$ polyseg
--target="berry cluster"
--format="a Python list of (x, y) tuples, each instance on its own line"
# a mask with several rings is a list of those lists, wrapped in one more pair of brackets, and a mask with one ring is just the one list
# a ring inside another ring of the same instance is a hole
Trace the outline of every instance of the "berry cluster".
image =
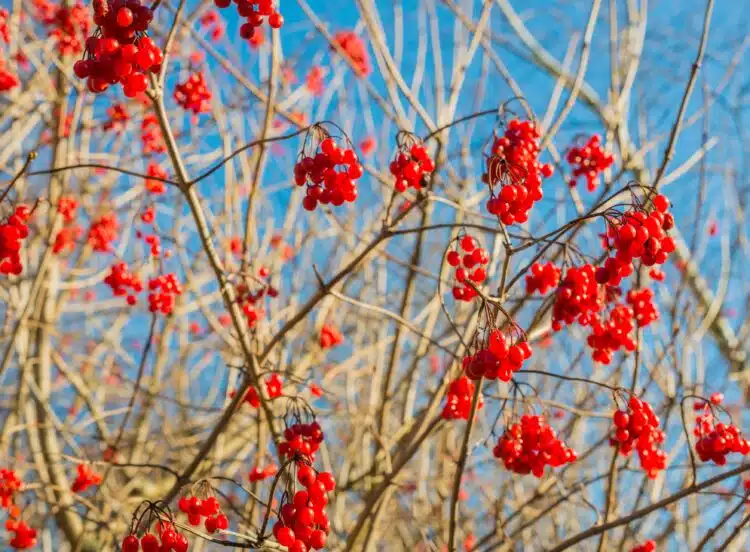
[(660, 470), (665, 469), (667, 457), (666, 453), (657, 447), (665, 441), (665, 434), (660, 428), (660, 420), (655, 414), (650, 404), (632, 395), (628, 401), (628, 410), (616, 410), (613, 415), (614, 432), (610, 439), (610, 446), (619, 446), (619, 453), (624, 456), (629, 456), (634, 448), (637, 450), (641, 466), (649, 478), (654, 479)]
[(265, 315), (265, 310), (262, 305), (257, 304), (266, 296), (273, 298), (278, 296), (278, 290), (270, 285), (265, 285), (258, 288), (255, 292), (251, 292), (245, 284), (241, 284), (237, 286), (238, 302), (247, 321), (249, 329), (253, 329), (256, 325)]
[(717, 465), (722, 466), (726, 464), (726, 456), (731, 453), (738, 453), (746, 457), (750, 452), (750, 442), (742, 437), (740, 430), (732, 424), (716, 423), (712, 410), (708, 409), (696, 417), (696, 423), (693, 433), (698, 439), (695, 446), (696, 453), (703, 462), (713, 461)]
[(546, 294), (550, 290), (557, 287), (559, 283), (561, 275), (561, 270), (553, 263), (543, 263), (535, 262), (531, 267), (531, 272), (527, 274), (525, 278), (526, 284), (526, 291), (530, 294), (537, 292), (542, 295)]
[(109, 213), (102, 216), (91, 224), (88, 233), (87, 240), (95, 252), (110, 252), (112, 249), (112, 242), (118, 237), (120, 228), (115, 213)]
[(205, 113), (210, 111), (210, 103), (212, 96), (211, 90), (209, 89), (202, 71), (190, 75), (185, 82), (177, 84), (174, 93), (174, 98), (177, 103), (186, 110), (191, 111), (195, 114)]
[(121, 83), (126, 97), (134, 97), (148, 88), (148, 73), (156, 73), (160, 70), (163, 57), (162, 51), (149, 37), (144, 34), (153, 18), (153, 13), (149, 7), (141, 4), (141, 0), (100, 0), (94, 3), (94, 20), (99, 26), (98, 35), (87, 38), (86, 45), (87, 57), (75, 64), (74, 71), (79, 78), (87, 78), (88, 89), (94, 93), (101, 93), (113, 84)]
[(597, 187), (600, 173), (610, 167), (614, 161), (613, 155), (607, 152), (602, 148), (599, 135), (593, 134), (582, 147), (574, 146), (569, 149), (567, 155), (567, 160), (573, 169), (572, 179), (569, 181), (570, 187), (576, 186), (577, 182), (580, 177), (585, 177), (587, 184), (587, 190), (594, 191)]
[(604, 364), (610, 364), (613, 352), (622, 349), (631, 352), (635, 350), (636, 343), (632, 335), (634, 327), (633, 319), (634, 315), (632, 309), (626, 305), (618, 304), (610, 313), (608, 319), (603, 321), (597, 316), (592, 316), (590, 324), (592, 332), (587, 339), (587, 343), (594, 351), (592, 356), (594, 361)]
[(104, 282), (111, 288), (114, 295), (119, 297), (126, 296), (128, 305), (136, 305), (137, 299), (135, 294), (140, 293), (143, 289), (143, 285), (139, 276), (129, 271), (128, 265), (124, 262), (120, 262), (113, 265), (110, 269), (110, 273), (105, 277)]
[(290, 552), (306, 552), (311, 549), (322, 549), (325, 545), (330, 528), (330, 524), (325, 508), (329, 501), (327, 493), (335, 489), (335, 480), (332, 474), (327, 472), (316, 473), (311, 467), (301, 462), (297, 462), (297, 481), (306, 489), (295, 492), (291, 501), (282, 506), (279, 519), (273, 528), (273, 533), (277, 541)]
[(21, 480), (14, 471), (3, 468), (4, 469), (0, 469), (0, 506), (4, 509), (8, 509), (12, 507), (14, 503), (13, 499), (13, 495), (21, 489), (23, 485)]
[(118, 133), (122, 131), (127, 123), (130, 119), (130, 115), (124, 105), (120, 103), (115, 103), (107, 109), (108, 120), (104, 123), (103, 128), (105, 131), (114, 130)]
[(284, 440), (278, 444), (278, 450), (279, 456), (291, 459), (299, 456), (307, 459), (312, 462), (319, 447), (324, 438), (324, 434), (320, 426), (316, 421), (309, 423), (296, 423), (286, 429), (283, 434)]
[(20, 257), (20, 251), (22, 244), (22, 240), (28, 236), (29, 230), (26, 223), (31, 214), (31, 210), (26, 205), (19, 205), (15, 209), (6, 222), (0, 225), (0, 274), (11, 274), (18, 275), (23, 271), (23, 267)]
[(147, 531), (140, 540), (135, 534), (130, 534), (123, 539), (121, 546), (122, 552), (137, 552), (141, 550), (144, 552), (187, 552), (189, 547), (189, 543), (186, 537), (177, 531), (175, 527), (170, 523), (159, 522), (157, 525), (158, 535)]
[(99, 485), (102, 480), (101, 476), (95, 472), (87, 465), (82, 463), (77, 465), (77, 475), (71, 487), (72, 492), (77, 493), (83, 492), (90, 487)]
[(543, 416), (523, 415), (519, 423), (515, 423), (505, 431), (493, 450), (494, 457), (501, 458), (507, 470), (523, 475), (531, 473), (538, 478), (542, 477), (546, 466), (558, 467), (575, 461), (577, 457), (575, 451), (571, 448), (567, 447), (563, 441), (557, 438), (555, 430), (550, 427)]
[(9, 91), (20, 85), (20, 81), (17, 75), (10, 71), (10, 69), (6, 67), (7, 62), (4, 58), (0, 57), (0, 93)]
[[(294, 169), (295, 181), (299, 187), (307, 184), (306, 195), (303, 201), (303, 207), (309, 211), (313, 211), (319, 203), (339, 206), (346, 202), (352, 202), (356, 200), (358, 193), (356, 186), (356, 181), (363, 176), (364, 170), (352, 148), (340, 148), (334, 138), (328, 137), (320, 142), (319, 151), (313, 156), (303, 156), (296, 164)], [(337, 170), (337, 166), (343, 167)]]
[[(444, 419), (459, 419), (468, 420), (470, 413), (472, 400), (475, 389), (474, 384), (467, 376), (463, 375), (449, 384), (446, 396), (446, 403), (440, 416)], [(483, 407), (483, 401), (480, 394), (478, 406), (478, 409)]]
[(320, 332), (319, 343), (320, 347), (324, 349), (332, 348), (342, 344), (344, 339), (342, 334), (336, 327), (329, 324), (323, 324)]
[(246, 40), (251, 40), (256, 34), (260, 34), (259, 29), (264, 22), (264, 18), (267, 18), (268, 25), (273, 28), (278, 29), (282, 27), (284, 23), (284, 17), (274, 8), (272, 0), (213, 0), (216, 7), (223, 9), (229, 7), (232, 1), (236, 4), (239, 16), (245, 18), (247, 21), (240, 26), (240, 36)]
[[(480, 285), (486, 279), (487, 273), (485, 267), (490, 260), (488, 251), (481, 247), (475, 238), (469, 235), (464, 235), (458, 242), (459, 247), (448, 252), (446, 258), (449, 265), (456, 268), (454, 278), (457, 282), (452, 289), (453, 297), (458, 301), (470, 301), (477, 296), (477, 292), (466, 280)], [(460, 250), (464, 252), (462, 256)]]
[(63, 222), (65, 226), (59, 230), (55, 237), (52, 250), (56, 255), (67, 249), (74, 250), (76, 242), (81, 236), (83, 232), (79, 225), (73, 225), (76, 219), (76, 213), (78, 208), (78, 204), (75, 198), (64, 196), (58, 200), (57, 212), (61, 215)]
[(334, 37), (334, 42), (340, 49), (344, 51), (358, 77), (366, 77), (371, 71), (371, 67), (365, 43), (354, 31), (339, 31)]
[(513, 373), (521, 369), (524, 362), (532, 356), (532, 349), (527, 341), (521, 341), (508, 347), (505, 337), (499, 329), (493, 329), (489, 334), (487, 341), (474, 354), (464, 357), (462, 364), (465, 373), (469, 379), (474, 380), (485, 378), (490, 380), (499, 379), (506, 382), (510, 380)]
[(210, 37), (211, 41), (217, 41), (223, 37), (225, 29), (219, 13), (214, 10), (208, 10), (200, 17), (199, 22), (201, 26), (210, 30)]
[[(168, 179), (168, 173), (158, 164), (154, 162), (150, 162), (148, 165), (146, 174), (150, 177), (165, 179)], [(146, 179), (145, 184), (146, 190), (157, 195), (164, 193), (166, 189), (165, 183), (159, 180), (151, 179)]]
[(150, 312), (160, 312), (166, 315), (170, 314), (174, 308), (176, 297), (182, 293), (182, 286), (174, 273), (170, 273), (156, 277), (149, 281), (149, 293), (148, 298)]
[(637, 545), (631, 548), (630, 552), (655, 552), (656, 548), (656, 542), (653, 540), (646, 540), (643, 544)]
[(665, 233), (674, 226), (674, 218), (668, 211), (670, 203), (666, 196), (660, 194), (655, 196), (653, 200), (654, 209), (648, 214), (643, 208), (630, 209), (617, 220), (610, 222), (607, 234), (610, 250), (615, 249), (615, 255), (609, 257), (597, 271), (596, 276), (598, 282), (617, 286), (621, 280), (632, 273), (634, 260), (640, 258), (645, 266), (664, 263), (675, 248), (675, 240)]
[(143, 117), (141, 124), (141, 139), (144, 155), (166, 153), (166, 145), (161, 128), (159, 124), (158, 119), (155, 114), (149, 113)]
[(278, 467), (274, 464), (270, 464), (262, 469), (256, 465), (249, 473), (248, 478), (250, 482), (258, 482), (274, 476), (278, 473)]
[[(513, 119), (508, 124), (503, 136), (494, 139), (487, 162), (486, 172), (482, 176), (483, 182), (489, 186), (491, 197), (487, 203), (487, 210), (501, 220), (503, 224), (523, 223), (527, 221), (529, 212), (535, 202), (544, 197), (541, 188), (543, 178), (549, 178), (553, 173), (552, 165), (538, 162), (539, 150), (539, 132), (533, 122)], [(496, 195), (495, 187), (500, 186)]]
[(426, 177), (430, 175), (435, 169), (435, 165), (426, 148), (421, 143), (415, 143), (410, 147), (403, 145), (393, 161), (390, 164), (390, 171), (395, 179), (395, 189), (399, 192), (403, 192), (408, 188), (413, 188), (418, 191), (423, 187)]
[(659, 312), (657, 306), (653, 303), (654, 293), (650, 288), (644, 288), (640, 290), (631, 289), (627, 294), (626, 299), (627, 303), (632, 307), (634, 317), (638, 327), (645, 327), (659, 319)]
[(72, 6), (56, 5), (46, 0), (42, 0), (34, 4), (40, 19), (45, 26), (50, 28), (47, 35), (53, 38), (60, 55), (77, 54), (83, 50), (83, 40), (88, 34), (90, 27), (90, 21), (87, 9), (79, 2)]
[(569, 268), (559, 286), (556, 293), (552, 316), (552, 329), (557, 332), (562, 328), (562, 324), (571, 324), (577, 321), (582, 325), (589, 325), (593, 316), (604, 308), (604, 294), (602, 288), (597, 284), (595, 268), (591, 265), (587, 264), (582, 266)]
[(194, 495), (190, 497), (185, 495), (179, 499), (178, 504), (180, 511), (187, 514), (189, 524), (193, 526), (200, 526), (203, 518), (203, 523), (205, 528), (208, 533), (214, 533), (218, 530), (225, 530), (229, 527), (228, 518), (221, 511), (220, 503), (214, 496), (210, 496), (202, 500)]
[(319, 66), (315, 66), (310, 69), (305, 78), (305, 86), (312, 95), (317, 97), (322, 96), (325, 89), (323, 68)]
[(8, 518), (5, 523), (5, 527), (9, 532), (14, 534), (10, 541), (10, 545), (12, 548), (21, 550), (25, 549), (29, 549), (35, 546), (37, 542), (37, 533), (36, 529), (29, 527), (24, 521)]
[(9, 24), (10, 14), (8, 10), (4, 8), (0, 8), (0, 41), (10, 44), (10, 31)]

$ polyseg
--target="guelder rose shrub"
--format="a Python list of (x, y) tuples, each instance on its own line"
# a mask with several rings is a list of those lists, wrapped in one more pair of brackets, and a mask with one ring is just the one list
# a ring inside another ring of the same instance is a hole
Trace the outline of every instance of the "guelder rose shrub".
[[(748, 297), (739, 265), (747, 262), (740, 128), (746, 102), (743, 29), (711, 2), (681, 9), (699, 22), (698, 31), (678, 36), (693, 23), (664, 26), (665, 9), (622, 2), (548, 5), (517, 10), (508, 2), (335, 3), (267, 0), (34, 0), (0, 8), (0, 287), (3, 298), (0, 373), (0, 504), (4, 549), (148, 552), (228, 549), (470, 551), (509, 550), (745, 550), (750, 536), (750, 443), (743, 429)], [(714, 25), (723, 28), (721, 45), (709, 40)]]

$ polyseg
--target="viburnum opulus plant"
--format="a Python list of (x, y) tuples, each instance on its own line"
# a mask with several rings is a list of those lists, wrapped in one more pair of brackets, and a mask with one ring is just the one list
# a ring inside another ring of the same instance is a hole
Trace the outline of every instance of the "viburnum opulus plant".
[[(191, 549), (443, 551), (524, 549), (581, 550), (731, 549), (747, 545), (748, 443), (735, 390), (716, 374), (723, 357), (742, 370), (748, 333), (743, 282), (745, 189), (732, 140), (716, 142), (711, 105), (719, 105), (741, 123), (744, 94), (729, 70), (719, 86), (709, 81), (730, 55), (712, 55), (703, 101), (675, 98), (681, 63), (669, 68), (669, 82), (629, 88), (643, 74), (657, 81), (654, 58), (679, 59), (680, 50), (646, 47), (673, 34), (645, 29), (660, 13), (614, 3), (592, 3), (585, 53), (606, 40), (602, 20), (615, 40), (606, 71), (594, 71), (602, 56), (582, 56), (577, 70), (555, 59), (558, 48), (532, 36), (537, 18), (560, 9), (514, 11), (515, 2), (415, 2), (281, 2), (277, 0), (31, 0), (0, 9), (0, 413), (0, 501), (5, 548), (182, 552)], [(507, 87), (529, 93), (518, 114), (495, 104)], [(512, 56), (546, 73), (513, 78)], [(688, 133), (701, 147), (692, 155), (673, 145)], [(671, 108), (680, 110), (673, 128), (659, 128)], [(667, 97), (668, 109), (653, 118), (649, 105)], [(728, 248), (721, 267), (713, 262), (717, 246)], [(702, 65), (690, 59), (689, 88)], [(718, 179), (731, 200), (715, 201)], [(691, 174), (701, 172), (700, 187), (690, 188)], [(613, 80), (589, 84), (592, 74)], [(577, 194), (578, 182), (595, 194)]]

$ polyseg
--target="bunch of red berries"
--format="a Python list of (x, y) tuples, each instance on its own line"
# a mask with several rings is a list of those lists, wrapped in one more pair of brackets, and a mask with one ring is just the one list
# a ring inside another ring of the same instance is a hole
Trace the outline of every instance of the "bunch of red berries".
[(363, 176), (364, 170), (352, 148), (340, 148), (334, 138), (328, 137), (320, 142), (318, 153), (313, 156), (303, 156), (296, 164), (294, 170), (296, 185), (301, 186), (307, 184), (306, 195), (303, 201), (303, 207), (309, 211), (313, 211), (319, 203), (339, 206), (346, 202), (352, 202), (356, 200), (358, 193), (356, 186), (356, 181)]
[(309, 423), (296, 423), (285, 429), (283, 436), (285, 439), (278, 444), (278, 450), (279, 456), (291, 459), (297, 456), (306, 458), (312, 462), (319, 447), (324, 438), (324, 434), (320, 426), (316, 421)]
[(4, 8), (0, 8), (0, 41), (10, 44), (10, 33), (9, 22), (10, 14), (8, 10)]
[(56, 5), (49, 2), (44, 2), (37, 6), (40, 19), (45, 26), (50, 28), (47, 34), (55, 40), (58, 51), (61, 55), (70, 54), (79, 54), (83, 49), (83, 40), (88, 34), (90, 27), (90, 21), (87, 9), (79, 2), (72, 6)]
[(298, 461), (297, 466), (297, 481), (306, 488), (296, 492), (291, 501), (282, 506), (279, 519), (273, 528), (273, 533), (277, 541), (290, 552), (306, 552), (311, 549), (320, 549), (324, 547), (330, 530), (330, 524), (325, 508), (329, 501), (327, 493), (335, 489), (335, 480), (332, 474), (328, 472), (317, 473), (308, 465)]
[(574, 450), (566, 446), (564, 442), (557, 438), (555, 430), (549, 426), (544, 417), (533, 415), (523, 415), (519, 423), (515, 423), (505, 431), (493, 450), (494, 457), (501, 458), (507, 470), (523, 475), (531, 473), (538, 478), (542, 477), (546, 466), (558, 467), (575, 461), (577, 456)]
[[(145, 184), (147, 191), (154, 194), (160, 194), (165, 193), (166, 187), (164, 182), (152, 178), (150, 179), (146, 179)], [(158, 164), (154, 162), (150, 162), (148, 165), (146, 174), (150, 177), (154, 177), (164, 179), (168, 179), (168, 173)]]
[(68, 196), (63, 196), (58, 200), (57, 211), (61, 215), (64, 222), (69, 223), (74, 222), (76, 218), (76, 212), (79, 204), (75, 198)]
[(212, 95), (202, 71), (190, 75), (185, 82), (177, 84), (174, 93), (175, 101), (186, 110), (192, 111), (195, 115), (210, 111), (210, 102)]
[(121, 546), (122, 552), (137, 552), (141, 550), (144, 552), (187, 552), (189, 547), (189, 543), (186, 537), (177, 531), (174, 525), (170, 523), (165, 523), (161, 521), (157, 523), (157, 534), (146, 532), (140, 540), (135, 534), (130, 534), (123, 539)]
[(590, 324), (592, 332), (587, 338), (587, 343), (594, 351), (592, 357), (595, 362), (606, 364), (611, 362), (613, 352), (622, 349), (631, 352), (635, 350), (636, 344), (632, 334), (634, 328), (633, 319), (633, 310), (626, 305), (619, 304), (611, 311), (608, 319), (603, 321), (597, 316), (592, 316)]
[(634, 546), (629, 552), (655, 552), (656, 548), (656, 542), (653, 540), (647, 540), (642, 544)]
[(274, 476), (278, 473), (278, 467), (272, 463), (262, 469), (258, 466), (256, 466), (249, 472), (248, 476), (249, 482), (258, 482)]
[(150, 312), (160, 312), (166, 315), (170, 314), (174, 308), (176, 297), (182, 293), (182, 286), (174, 273), (170, 273), (156, 277), (149, 281), (149, 293), (148, 298)]
[[(233, 0), (237, 6), (238, 14), (247, 20), (240, 26), (240, 35), (243, 39), (248, 40), (252, 39), (258, 29), (264, 22), (264, 18), (267, 18), (268, 24), (273, 28), (278, 29), (282, 27), (284, 23), (284, 17), (274, 8), (272, 0)], [(229, 7), (232, 0), (214, 0), (214, 4), (219, 8), (223, 9)]]
[(185, 495), (179, 499), (178, 504), (180, 511), (187, 514), (190, 525), (195, 526), (199, 526), (204, 518), (203, 523), (207, 532), (214, 533), (218, 530), (225, 530), (229, 527), (228, 518), (221, 511), (220, 502), (213, 496), (209, 496), (202, 500), (194, 495), (189, 497)]
[[(486, 171), (481, 178), (490, 188), (491, 197), (487, 203), (487, 208), (490, 213), (497, 216), (504, 224), (522, 223), (528, 221), (528, 214), (534, 203), (544, 197), (541, 188), (543, 178), (548, 178), (554, 173), (550, 164), (542, 164), (538, 161), (539, 151), (538, 139), (540, 135), (533, 122), (513, 119), (508, 124), (503, 136), (495, 138), (488, 158)], [(499, 186), (499, 192), (495, 192), (495, 186)]]
[(92, 470), (90, 466), (81, 463), (77, 465), (77, 475), (71, 487), (72, 492), (77, 493), (83, 492), (90, 487), (99, 485), (101, 483), (102, 479), (100, 475)]
[(153, 18), (153, 12), (149, 7), (141, 4), (141, 0), (97, 0), (94, 4), (94, 21), (99, 27), (98, 35), (89, 37), (86, 41), (87, 58), (75, 63), (74, 71), (78, 77), (88, 79), (88, 88), (91, 92), (98, 93), (105, 91), (110, 85), (121, 83), (126, 97), (134, 97), (148, 88), (148, 73), (158, 73), (164, 56), (161, 50), (152, 39), (144, 34)]
[(94, 250), (98, 252), (109, 252), (113, 249), (111, 243), (118, 237), (120, 228), (115, 213), (108, 213), (93, 222), (89, 229), (87, 240)]
[(161, 128), (159, 124), (158, 119), (155, 114), (151, 113), (143, 117), (141, 124), (141, 139), (144, 156), (153, 153), (158, 154), (166, 152), (166, 145)]
[(651, 266), (655, 264), (663, 264), (675, 249), (675, 240), (665, 233), (674, 226), (674, 218), (668, 211), (670, 203), (666, 196), (659, 194), (654, 197), (653, 202), (654, 209), (648, 214), (643, 208), (630, 209), (623, 216), (609, 224), (607, 235), (611, 250), (615, 249), (615, 255), (608, 258), (603, 266), (598, 269), (596, 275), (598, 282), (617, 286), (621, 280), (632, 273), (634, 259), (640, 258), (645, 266)]
[(390, 164), (390, 171), (395, 179), (395, 187), (398, 192), (403, 192), (409, 187), (419, 190), (423, 187), (424, 179), (434, 171), (435, 167), (434, 163), (427, 150), (421, 143), (416, 142), (409, 147), (404, 143), (395, 158)]
[(6, 60), (0, 57), (0, 92), (7, 92), (15, 88), (20, 85), (20, 81), (17, 75), (10, 71), (10, 69), (5, 65), (7, 64)]
[(329, 324), (323, 324), (320, 334), (319, 341), (320, 347), (324, 349), (335, 347), (343, 343), (344, 338), (340, 331), (335, 327)]
[(31, 214), (30, 209), (24, 205), (19, 205), (15, 209), (13, 214), (8, 218), (6, 222), (0, 225), (0, 274), (11, 274), (18, 275), (23, 271), (23, 267), (20, 257), (20, 251), (22, 244), (22, 240), (28, 236), (29, 232), (28, 227), (26, 223)]
[(474, 354), (465, 356), (462, 363), (465, 374), (472, 380), (477, 380), (481, 378), (486, 378), (490, 380), (499, 379), (506, 382), (510, 380), (513, 373), (521, 369), (524, 362), (532, 356), (532, 349), (527, 341), (521, 341), (508, 347), (505, 337), (499, 329), (493, 329), (489, 334), (487, 341)]
[(252, 293), (244, 283), (237, 286), (238, 301), (244, 314), (250, 329), (254, 328), (259, 321), (265, 316), (265, 310), (262, 304), (258, 304), (266, 296), (273, 298), (278, 297), (278, 290), (272, 286), (265, 284)]
[(371, 71), (371, 67), (365, 43), (354, 31), (339, 31), (334, 37), (334, 42), (345, 52), (353, 66), (355, 73), (360, 77), (367, 76)]
[(543, 263), (536, 262), (531, 267), (531, 272), (527, 274), (525, 278), (527, 293), (532, 294), (537, 291), (542, 295), (546, 294), (549, 290), (555, 288), (559, 283), (561, 275), (561, 271), (553, 262)]
[(128, 305), (136, 305), (137, 299), (135, 294), (140, 293), (143, 289), (142, 281), (138, 275), (129, 271), (128, 265), (124, 261), (113, 265), (110, 269), (110, 273), (105, 277), (104, 281), (112, 290), (114, 296), (126, 296)]
[[(463, 375), (450, 383), (446, 395), (446, 403), (440, 416), (444, 419), (459, 419), (468, 420), (470, 413), (473, 396), (475, 389), (474, 384), (467, 376)], [(480, 394), (477, 409), (483, 408), (483, 400)]]
[(632, 289), (627, 293), (626, 298), (627, 303), (632, 307), (634, 317), (638, 327), (645, 327), (659, 319), (659, 312), (657, 306), (653, 303), (654, 293), (650, 288), (644, 288), (640, 290)]
[(210, 29), (210, 37), (213, 42), (218, 41), (224, 34), (224, 23), (216, 10), (209, 10), (202, 15), (199, 20), (201, 27)]
[(584, 177), (587, 182), (587, 190), (594, 191), (597, 187), (599, 179), (599, 174), (611, 166), (614, 161), (613, 155), (607, 152), (602, 148), (599, 135), (593, 134), (583, 147), (574, 146), (569, 149), (567, 155), (567, 161), (573, 168), (573, 173), (572, 178), (569, 182), (571, 187), (576, 186), (579, 177)]
[(576, 321), (582, 325), (590, 324), (594, 315), (602, 310), (604, 306), (604, 293), (601, 286), (597, 283), (595, 269), (590, 263), (582, 266), (569, 268), (559, 286), (556, 293), (552, 316), (552, 327), (554, 331), (558, 331), (562, 328), (562, 324), (571, 324)]
[[(446, 258), (449, 265), (456, 268), (454, 275), (457, 284), (453, 286), (452, 291), (453, 297), (458, 301), (470, 301), (477, 296), (477, 292), (467, 281), (467, 280), (479, 285), (487, 278), (486, 266), (490, 259), (487, 250), (481, 247), (476, 239), (469, 235), (464, 235), (458, 242), (459, 247), (448, 252)], [(460, 250), (464, 252), (462, 256)]]
[(665, 441), (665, 434), (660, 428), (660, 420), (655, 414), (650, 404), (632, 395), (628, 401), (628, 410), (616, 410), (613, 415), (614, 433), (610, 440), (610, 446), (619, 446), (619, 453), (625, 456), (629, 456), (634, 448), (637, 450), (641, 466), (649, 478), (654, 479), (659, 471), (665, 469), (667, 457), (666, 453), (657, 447)]
[[(244, 398), (243, 397), (243, 402), (249, 405), (253, 408), (258, 408), (260, 405), (260, 399), (256, 387), (250, 386), (247, 391)], [(237, 392), (236, 390), (232, 390), (229, 394), (230, 398), (234, 398)]]
[(14, 534), (10, 541), (10, 545), (12, 548), (21, 550), (25, 549), (29, 549), (35, 546), (37, 542), (37, 531), (27, 525), (24, 521), (11, 518), (8, 518), (5, 523), (5, 527), (9, 532)]
[(122, 131), (127, 123), (130, 119), (130, 116), (125, 106), (119, 102), (111, 106), (107, 109), (107, 113), (110, 118), (104, 123), (103, 128), (105, 131), (114, 130), (118, 133)]
[(14, 471), (3, 468), (4, 469), (0, 469), (0, 508), (9, 509), (13, 504), (13, 496), (17, 491), (21, 490), (23, 484), (21, 480)]
[(711, 410), (707, 408), (706, 412), (696, 417), (696, 424), (694, 430), (694, 434), (698, 439), (695, 446), (696, 451), (702, 462), (712, 461), (721, 467), (726, 464), (726, 456), (731, 453), (738, 453), (746, 457), (750, 452), (750, 442), (742, 437), (740, 430), (732, 424), (717, 423)]

